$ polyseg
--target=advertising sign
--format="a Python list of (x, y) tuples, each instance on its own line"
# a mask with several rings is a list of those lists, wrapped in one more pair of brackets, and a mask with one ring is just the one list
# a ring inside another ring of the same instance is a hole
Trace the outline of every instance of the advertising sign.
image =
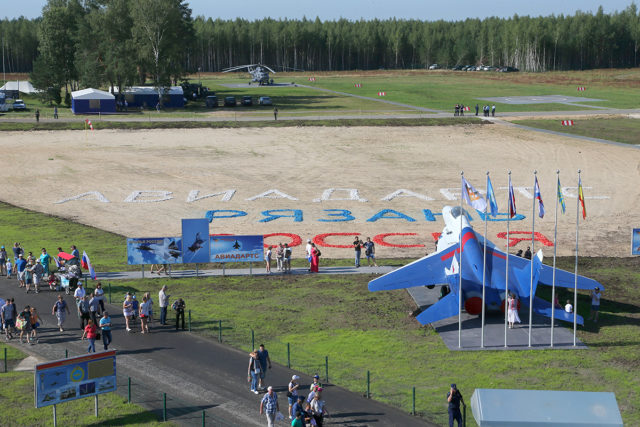
[(632, 234), (632, 246), (631, 251), (632, 255), (640, 255), (640, 229), (635, 228), (637, 229), (633, 229)]
[(209, 220), (205, 218), (199, 218), (197, 219), (182, 219), (182, 238), (183, 244), (182, 263), (208, 263), (210, 250), (209, 245)]
[(180, 237), (161, 237), (157, 238), (127, 238), (127, 257), (129, 265), (154, 264), (176, 264), (182, 262), (182, 243)]
[(35, 404), (36, 408), (57, 404), (64, 402), (93, 396), (114, 391), (116, 390), (116, 352), (113, 350), (100, 353), (94, 353), (89, 355), (54, 361), (36, 365), (35, 370)]
[(262, 235), (247, 235), (243, 236), (235, 235), (210, 235), (211, 247), (211, 262), (260, 262), (264, 260), (264, 244)]

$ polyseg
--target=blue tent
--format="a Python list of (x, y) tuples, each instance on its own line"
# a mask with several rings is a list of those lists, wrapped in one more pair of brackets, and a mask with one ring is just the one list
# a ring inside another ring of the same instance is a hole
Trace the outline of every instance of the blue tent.
[[(123, 89), (122, 94), (127, 102), (129, 108), (155, 108), (158, 103), (158, 93), (157, 88), (146, 86), (136, 86)], [(180, 108), (184, 107), (184, 95), (182, 87), (178, 86), (173, 86), (163, 90), (162, 103), (162, 107), (167, 108)]]
[(91, 88), (71, 92), (72, 101), (72, 110), (74, 114), (99, 114), (107, 114), (116, 112), (115, 96), (108, 92), (103, 91)]

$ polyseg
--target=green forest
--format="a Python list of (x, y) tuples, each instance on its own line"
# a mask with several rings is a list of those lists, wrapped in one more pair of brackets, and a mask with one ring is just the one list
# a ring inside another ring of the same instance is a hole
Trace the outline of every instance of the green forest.
[(277, 70), (332, 71), (360, 69), (421, 69), (435, 63), (448, 67), (467, 65), (511, 66), (524, 71), (575, 70), (637, 66), (640, 37), (640, 14), (634, 2), (624, 10), (605, 15), (601, 6), (595, 13), (577, 12), (571, 16), (524, 17), (473, 19), (461, 21), (395, 20), (322, 21), (318, 19), (286, 20), (223, 20), (193, 15), (186, 0), (49, 0), (40, 17), (32, 20), (22, 18), (0, 21), (5, 72), (29, 72), (37, 88), (57, 88), (113, 85), (119, 86), (151, 80), (158, 84), (167, 84), (188, 73), (221, 71), (224, 67), (261, 62)]

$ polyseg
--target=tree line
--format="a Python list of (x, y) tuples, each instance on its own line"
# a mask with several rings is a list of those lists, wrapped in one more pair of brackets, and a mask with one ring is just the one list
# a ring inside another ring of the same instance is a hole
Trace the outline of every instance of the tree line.
[(38, 19), (30, 20), (22, 18), (0, 21), (4, 59), (3, 66), (9, 72), (30, 72), (37, 87), (55, 89), (107, 85), (115, 87), (152, 80), (157, 86), (167, 85), (187, 73), (220, 71), (226, 67), (245, 64), (263, 63), (279, 70), (323, 71), (388, 68), (417, 69), (436, 63), (446, 66), (478, 64), (515, 67), (525, 71), (568, 70), (637, 66), (640, 43), (640, 14), (634, 2), (622, 11), (605, 14), (601, 6), (596, 13), (577, 12), (570, 16), (525, 17), (469, 19), (463, 21), (379, 20), (277, 20), (268, 18), (252, 21), (242, 19), (228, 20), (194, 17), (185, 0), (49, 0)]

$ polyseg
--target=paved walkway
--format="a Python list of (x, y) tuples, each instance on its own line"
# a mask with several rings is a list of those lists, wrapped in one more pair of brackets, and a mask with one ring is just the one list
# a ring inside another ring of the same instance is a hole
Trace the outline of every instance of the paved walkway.
[[(259, 415), (259, 397), (249, 392), (246, 378), (248, 355), (244, 352), (188, 332), (176, 331), (172, 326), (153, 326), (151, 334), (126, 333), (120, 307), (108, 306), (114, 325), (112, 348), (118, 349), (119, 393), (126, 393), (127, 376), (133, 380), (133, 400), (160, 414), (162, 406), (162, 393), (167, 393), (169, 419), (183, 425), (201, 425), (201, 411), (206, 410), (207, 419), (215, 425), (266, 426), (266, 420)], [(0, 278), (0, 297), (14, 297), (19, 308), (29, 304), (38, 308), (44, 324), (40, 331), (40, 343), (32, 346), (13, 344), (34, 355), (49, 360), (63, 358), (65, 348), (73, 356), (86, 352), (86, 341), (80, 341), (81, 332), (75, 315), (68, 316), (63, 334), (58, 332), (51, 311), (57, 293), (48, 290), (26, 295), (17, 288), (17, 281)], [(379, 402), (368, 399), (329, 383), (324, 395), (331, 415), (326, 425), (367, 426), (418, 426), (433, 425)], [(311, 377), (274, 363), (268, 374), (267, 384), (274, 386), (279, 396), (280, 409), (287, 412), (286, 385), (294, 372), (301, 376), (303, 386), (311, 383)], [(67, 303), (73, 298), (66, 296)]]

